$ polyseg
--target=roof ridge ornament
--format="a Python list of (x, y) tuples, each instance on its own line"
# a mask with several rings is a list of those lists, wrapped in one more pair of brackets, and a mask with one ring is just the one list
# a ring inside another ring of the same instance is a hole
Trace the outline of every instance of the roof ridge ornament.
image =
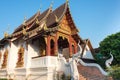
[(9, 37), (9, 27), (10, 25), (8, 23), (8, 28), (7, 29), (4, 33), (4, 36), (5, 38)]
[(36, 19), (36, 24), (39, 24), (40, 23), (37, 17)]
[(70, 2), (68, 1), (70, 0), (66, 0), (66, 3)]
[(42, 8), (42, 4), (40, 4), (40, 9), (39, 7), (38, 12), (40, 12)]
[(27, 21), (26, 15), (24, 18), (23, 25), (26, 26), (26, 19)]
[(54, 14), (56, 22), (58, 22), (59, 21), (57, 16), (55, 15)]
[(54, 1), (51, 1), (50, 8), (52, 8), (54, 3)]
[(27, 34), (26, 29), (24, 26), (22, 31), (23, 35), (26, 35)]

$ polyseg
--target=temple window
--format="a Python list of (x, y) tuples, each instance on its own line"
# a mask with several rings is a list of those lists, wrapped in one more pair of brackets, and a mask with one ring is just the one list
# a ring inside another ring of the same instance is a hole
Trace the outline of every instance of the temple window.
[(24, 49), (22, 45), (18, 51), (18, 60), (16, 64), (16, 67), (23, 67), (24, 63)]
[(8, 50), (6, 49), (4, 53), (3, 59), (2, 68), (6, 68), (7, 64), (8, 54)]

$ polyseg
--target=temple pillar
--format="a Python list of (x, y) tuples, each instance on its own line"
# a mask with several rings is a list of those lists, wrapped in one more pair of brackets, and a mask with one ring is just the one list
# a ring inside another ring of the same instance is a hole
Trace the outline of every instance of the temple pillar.
[(69, 54), (71, 58), (72, 56), (72, 47), (71, 36), (69, 38), (69, 50), (70, 54)]
[(54, 48), (55, 56), (59, 55), (58, 54), (58, 42), (57, 39), (58, 41), (57, 37), (58, 37), (56, 32), (55, 41)]
[(50, 56), (50, 35), (48, 35), (47, 38), (46, 51), (46, 55), (49, 56)]
[(75, 42), (75, 53), (77, 53), (77, 44)]

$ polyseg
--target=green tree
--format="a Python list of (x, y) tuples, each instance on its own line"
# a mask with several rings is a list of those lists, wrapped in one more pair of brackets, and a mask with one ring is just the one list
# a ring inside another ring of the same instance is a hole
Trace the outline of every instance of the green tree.
[(116, 64), (120, 65), (120, 32), (118, 32), (118, 33), (107, 36), (104, 40), (100, 42), (100, 53), (101, 53), (107, 58), (111, 57), (110, 56), (109, 53), (111, 52), (113, 54), (114, 58), (113, 63), (111, 64), (116, 65), (118, 65)]
[(117, 66), (113, 66), (110, 68), (108, 68), (109, 76), (110, 76), (115, 80), (120, 80), (120, 67), (116, 65)]

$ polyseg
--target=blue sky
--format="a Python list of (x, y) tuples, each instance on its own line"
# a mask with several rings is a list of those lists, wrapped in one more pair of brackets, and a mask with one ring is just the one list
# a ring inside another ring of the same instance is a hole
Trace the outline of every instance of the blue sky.
[[(90, 39), (92, 44), (94, 48), (99, 46), (99, 42), (103, 40), (106, 36), (120, 31), (120, 0), (69, 0), (69, 3), (72, 16), (75, 23), (80, 32), (79, 33), (80, 36), (84, 39), (88, 38)], [(9, 31), (9, 33), (12, 33), (15, 29), (16, 28), (22, 23), (23, 23), (24, 17), (25, 16), (28, 18), (35, 14), (41, 7), (41, 9), (40, 11), (42, 12), (47, 9), (50, 5), (52, 1), (54, 1), (53, 8), (54, 9), (56, 8), (65, 2), (67, 0), (1, 0), (0, 3), (0, 38), (3, 38), (3, 32), (5, 31)], [(9, 25), (9, 29), (8, 27)]]

